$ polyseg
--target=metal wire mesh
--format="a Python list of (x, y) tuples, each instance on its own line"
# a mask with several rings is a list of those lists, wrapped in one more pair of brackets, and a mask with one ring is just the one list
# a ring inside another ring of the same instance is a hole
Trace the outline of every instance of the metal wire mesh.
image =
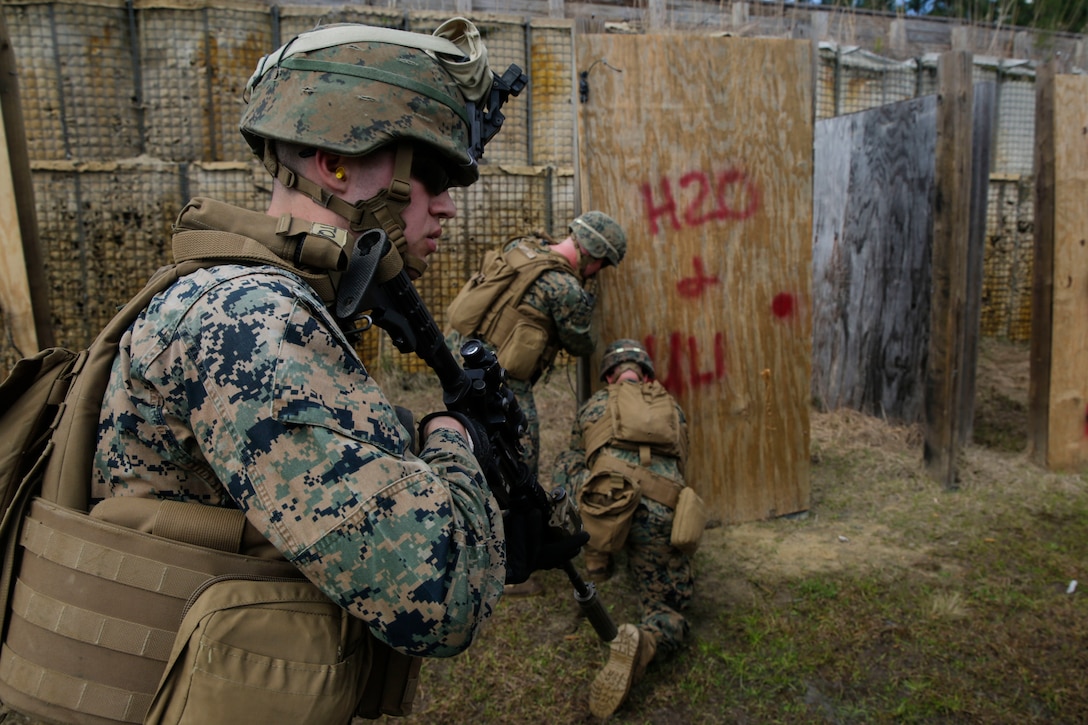
[(1026, 76), (1023, 72), (1015, 74), (1007, 73), (998, 73), (998, 120), (993, 169), (993, 173), (1033, 175), (1033, 156), (1035, 132), (1035, 92), (1034, 75)]
[(153, 271), (169, 260), (169, 231), (179, 208), (178, 166), (165, 164), (153, 169), (146, 166), (123, 166), (82, 173), (50, 172), (38, 175), (39, 225), (47, 274), (51, 284), (52, 311), (57, 344), (77, 348), (87, 345), (121, 305), (139, 290)]
[(19, 71), (20, 93), (26, 127), (34, 132), (28, 134), (28, 148), (31, 158), (37, 160), (109, 160), (139, 155), (141, 140), (138, 110), (133, 101), (135, 82), (129, 30), (130, 19), (123, 6), (111, 7), (97, 5), (50, 3), (46, 4), (4, 6)]
[(572, 38), (569, 25), (555, 26), (541, 25), (530, 28), (531, 47), (529, 72), (532, 82), (530, 87), (532, 104), (532, 131), (528, 136), (532, 145), (527, 149), (531, 163), (545, 165), (550, 164), (562, 167), (571, 167), (574, 163), (573, 138), (571, 123), (572, 84), (574, 78)]
[(268, 206), (270, 196), (271, 180), (264, 168), (255, 162), (251, 164), (232, 163), (187, 165), (182, 178), (189, 188), (178, 198), (207, 197), (253, 211), (264, 211)]
[(997, 337), (1017, 341), (1029, 341), (1031, 330), (1031, 292), (1033, 268), (1033, 181), (1031, 177), (1011, 175), (1006, 178), (990, 178), (989, 192), (980, 331), (983, 337)]
[(155, 9), (141, 15), (141, 54), (148, 155), (170, 161), (183, 162), (204, 159), (207, 140), (204, 97), (207, 90), (204, 68), (206, 12), (177, 9)]

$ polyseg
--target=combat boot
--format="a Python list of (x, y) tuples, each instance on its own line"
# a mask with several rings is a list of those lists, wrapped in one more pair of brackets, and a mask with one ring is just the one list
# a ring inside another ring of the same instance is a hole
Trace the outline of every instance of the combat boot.
[(641, 677), (652, 658), (656, 649), (654, 638), (652, 634), (640, 631), (634, 624), (625, 623), (620, 626), (616, 637), (611, 643), (609, 660), (593, 682), (590, 689), (590, 711), (594, 716), (603, 720), (608, 718), (621, 706), (628, 696), (632, 684)]

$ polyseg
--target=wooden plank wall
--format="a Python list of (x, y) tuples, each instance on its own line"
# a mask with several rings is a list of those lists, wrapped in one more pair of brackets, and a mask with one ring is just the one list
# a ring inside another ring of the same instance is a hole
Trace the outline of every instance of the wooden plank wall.
[(908, 423), (920, 421), (924, 396), (924, 370), (929, 328), (930, 254), (937, 102), (935, 95), (923, 97), (816, 122), (815, 144), (813, 271), (813, 398), (822, 409), (850, 408)]
[(1049, 65), (1041, 69), (1037, 77), (1036, 150), (1037, 179), (1031, 370), (1029, 398), (1029, 436), (1034, 460), (1050, 469), (1078, 469), (1088, 465), (1088, 318), (1088, 194), (1088, 78), (1078, 75), (1060, 75)]
[(658, 35), (640, 36), (586, 35), (576, 41), (577, 70), (588, 70), (589, 101), (578, 106), (582, 210), (599, 208), (615, 216), (626, 227), (630, 242), (627, 259), (619, 268), (603, 272), (600, 287), (599, 326), (602, 347), (618, 337), (633, 337), (647, 343), (661, 379), (677, 396), (690, 421), (689, 481), (706, 501), (713, 517), (728, 523), (791, 514), (809, 507), (809, 401), (810, 395), (813, 76), (813, 48), (809, 42)]

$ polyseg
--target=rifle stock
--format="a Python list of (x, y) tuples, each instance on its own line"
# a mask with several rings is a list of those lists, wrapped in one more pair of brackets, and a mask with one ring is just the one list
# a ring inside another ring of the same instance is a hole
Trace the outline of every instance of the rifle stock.
[[(366, 291), (359, 299), (357, 309), (350, 311), (353, 319), (360, 310), (370, 310), (365, 317), (386, 331), (400, 352), (416, 354), (436, 373), (443, 390), (443, 402), (448, 410), (460, 413), (476, 421), (486, 433), (492, 455), (482, 463), (486, 480), (501, 508), (508, 509), (512, 500), (524, 498), (540, 511), (547, 523), (544, 536), (558, 538), (581, 532), (582, 526), (576, 508), (561, 487), (547, 493), (524, 462), (520, 438), (526, 419), (506, 381), (506, 374), (493, 353), (477, 340), (469, 340), (460, 349), (465, 367), (457, 362), (430, 312), (401, 265), (390, 278), (369, 280)], [(563, 569), (574, 588), (574, 597), (602, 641), (611, 641), (617, 634), (616, 626), (598, 598), (595, 586), (581, 577), (569, 559)], [(383, 255), (396, 254), (384, 232), (372, 229), (360, 238), (369, 237), (371, 242), (384, 244)]]

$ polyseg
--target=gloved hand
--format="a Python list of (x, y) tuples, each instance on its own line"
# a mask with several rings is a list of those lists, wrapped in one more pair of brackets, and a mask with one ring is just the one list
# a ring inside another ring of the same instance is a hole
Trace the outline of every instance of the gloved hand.
[(473, 454), (482, 469), (486, 472), (492, 462), (491, 443), (483, 427), (475, 420), (459, 412), (451, 411), (437, 411), (427, 415), (421, 419), (418, 427), (421, 446), (425, 444), (426, 437), (424, 432), (428, 423), (433, 419), (439, 417), (452, 417), (462, 424), (468, 433)]
[(544, 511), (525, 498), (520, 498), (513, 501), (510, 508), (503, 512), (507, 549), (507, 565), (506, 584), (516, 584), (526, 581), (533, 571), (560, 568), (577, 555), (590, 538), (586, 531), (569, 534), (547, 526)]

